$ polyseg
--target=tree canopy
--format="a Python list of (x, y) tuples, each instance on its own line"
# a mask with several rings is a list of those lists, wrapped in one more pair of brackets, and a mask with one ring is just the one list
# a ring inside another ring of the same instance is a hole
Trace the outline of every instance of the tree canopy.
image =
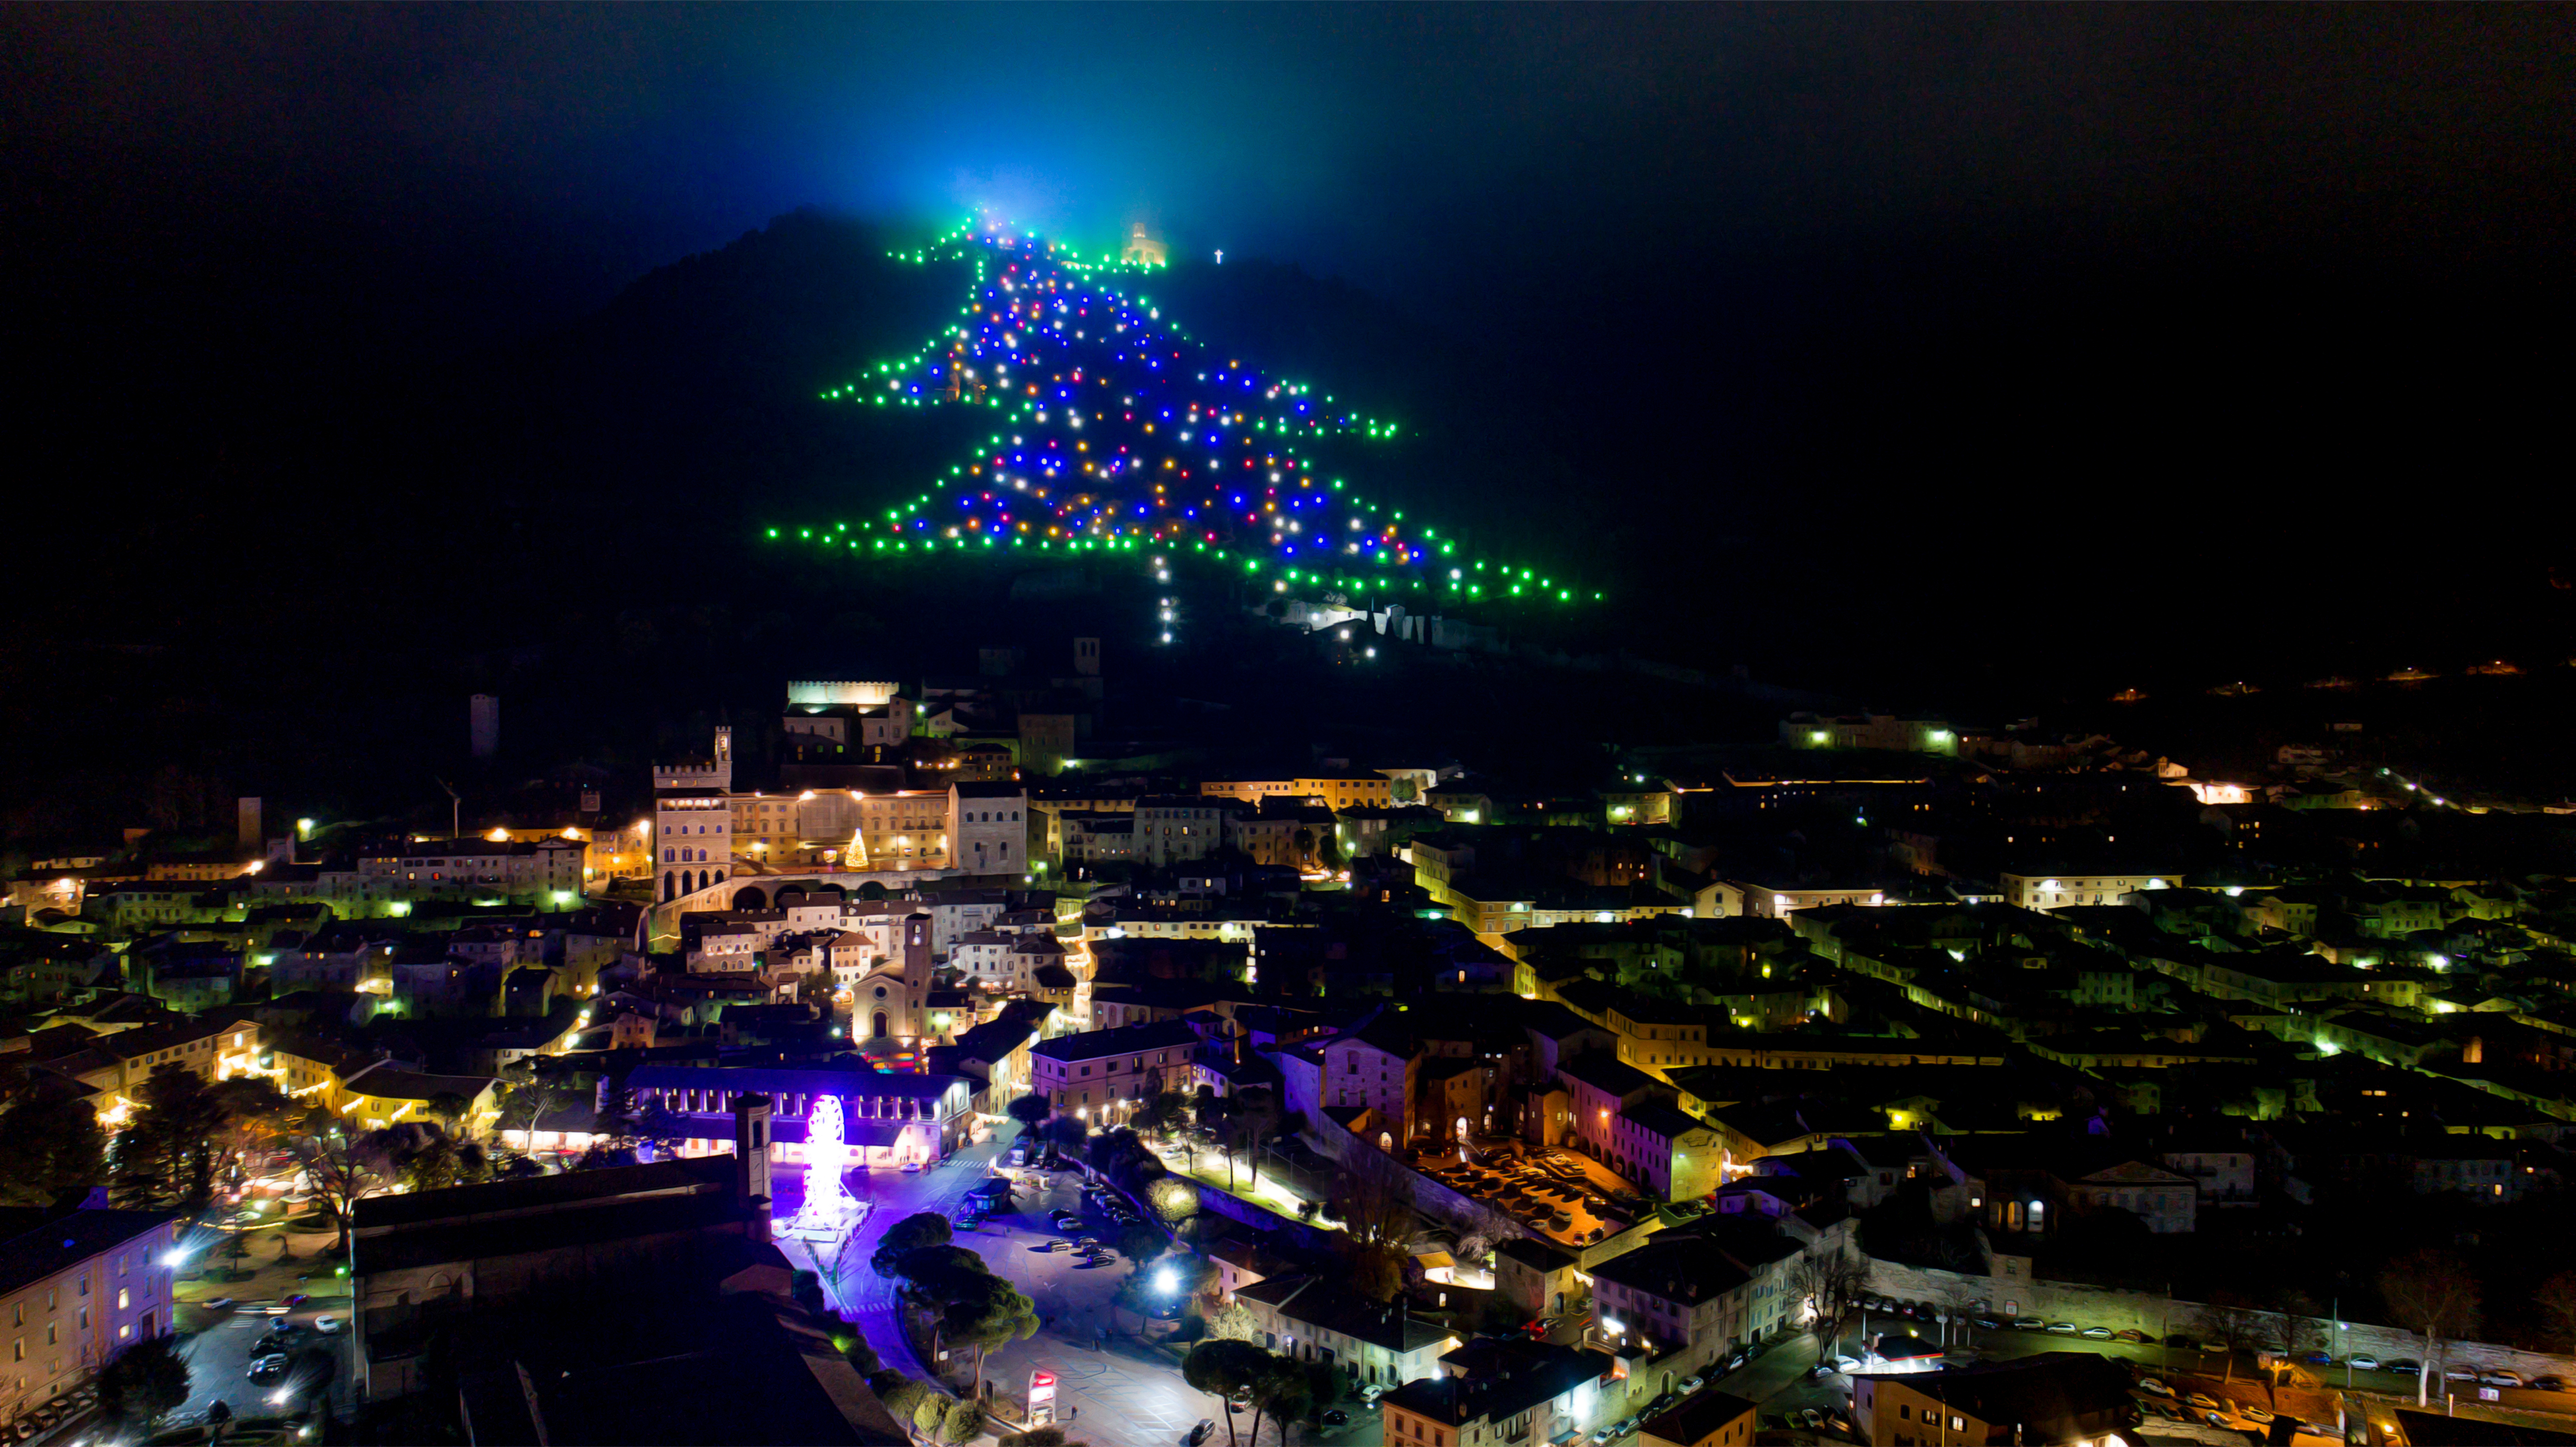
[(44, 1206), (66, 1191), (91, 1187), (106, 1181), (106, 1137), (91, 1106), (74, 1097), (30, 1093), (11, 1103), (0, 1117), (0, 1206)]
[(881, 1277), (892, 1279), (899, 1275), (899, 1264), (906, 1254), (919, 1249), (950, 1244), (953, 1236), (952, 1224), (943, 1216), (930, 1212), (921, 1212), (901, 1219), (887, 1228), (871, 1258), (871, 1268)]
[(147, 1339), (127, 1348), (110, 1359), (98, 1377), (98, 1399), (101, 1415), (114, 1423), (147, 1430), (160, 1417), (186, 1403), (190, 1387), (190, 1367), (179, 1354), (175, 1335)]
[(136, 1093), (140, 1107), (116, 1141), (110, 1184), (112, 1197), (119, 1205), (141, 1209), (176, 1209), (192, 1214), (203, 1211), (212, 1200), (224, 1133), (231, 1123), (221, 1096), (193, 1069), (173, 1063), (157, 1066)]

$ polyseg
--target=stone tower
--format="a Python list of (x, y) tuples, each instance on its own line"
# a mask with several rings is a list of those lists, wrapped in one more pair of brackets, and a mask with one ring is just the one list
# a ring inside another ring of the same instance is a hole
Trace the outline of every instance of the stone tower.
[(734, 1105), (735, 1203), (752, 1212), (759, 1238), (766, 1241), (772, 1195), (770, 1142), (773, 1102), (769, 1096), (747, 1093), (737, 1097)]

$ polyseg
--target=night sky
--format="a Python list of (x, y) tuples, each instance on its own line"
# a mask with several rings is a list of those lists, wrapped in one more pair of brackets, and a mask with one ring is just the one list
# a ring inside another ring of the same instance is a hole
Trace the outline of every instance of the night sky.
[(2046, 626), (2093, 647), (2171, 654), (2170, 629), (2361, 648), (2381, 632), (2523, 649), (2564, 642), (2570, 559), (2564, 431), (2576, 15), (2562, 7), (905, 7), (13, 7), (0, 14), (9, 301), (38, 473), (76, 511), (111, 492), (142, 507), (190, 485), (206, 458), (256, 454), (344, 389), (520, 341), (581, 318), (645, 272), (811, 204), (929, 233), (977, 206), (1094, 247), (1143, 219), (1184, 255), (1269, 259), (1364, 287), (1426, 338), (1425, 367), (1464, 357), (1493, 420), (1573, 460), (1598, 545), (1676, 638), (1904, 652), (1896, 634), (2007, 638)]

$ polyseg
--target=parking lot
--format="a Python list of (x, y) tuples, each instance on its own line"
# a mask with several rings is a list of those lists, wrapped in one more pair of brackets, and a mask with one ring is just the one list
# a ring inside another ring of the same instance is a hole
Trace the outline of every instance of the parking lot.
[(1456, 1152), (1417, 1163), (1422, 1172), (1514, 1219), (1561, 1245), (1580, 1246), (1623, 1230), (1653, 1208), (1630, 1184), (1597, 1162), (1576, 1152), (1497, 1141), (1489, 1146), (1479, 1143), (1469, 1159)]

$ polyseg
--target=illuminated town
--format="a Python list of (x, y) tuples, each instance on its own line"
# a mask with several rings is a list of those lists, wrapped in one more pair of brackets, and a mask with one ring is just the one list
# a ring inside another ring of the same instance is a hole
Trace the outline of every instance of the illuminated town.
[(2398, 7), (1097, 6), (1030, 7), (14, 7), (5, 205), (19, 371), (0, 749), (0, 1447), (2443, 1447), (2576, 1442), (2576, 559), (2558, 477), (2573, 197), (2563, 9)]

